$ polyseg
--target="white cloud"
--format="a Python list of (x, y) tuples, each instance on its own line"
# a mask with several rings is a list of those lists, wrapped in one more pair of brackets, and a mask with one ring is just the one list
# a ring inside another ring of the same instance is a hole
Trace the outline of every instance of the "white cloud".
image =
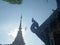
[(18, 28), (14, 29), (16, 30), (11, 30), (8, 34), (8, 35), (13, 37), (14, 39), (16, 37), (18, 32)]
[[(10, 36), (14, 38), (16, 37), (19, 29), (17, 28), (14, 30), (10, 30), (12, 31), (8, 32), (8, 36)], [(28, 33), (24, 30), (26, 29), (22, 29), (22, 33), (23, 37), (26, 37), (26, 33)]]

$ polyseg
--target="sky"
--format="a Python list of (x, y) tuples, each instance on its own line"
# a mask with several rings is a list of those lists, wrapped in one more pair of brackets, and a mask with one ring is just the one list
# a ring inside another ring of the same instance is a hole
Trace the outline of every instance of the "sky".
[[(45, 45), (43, 41), (37, 37), (34, 33), (31, 32), (30, 27), (32, 23), (31, 19), (32, 20), (33, 17), (39, 24), (40, 25), (53, 13), (52, 9), (54, 9), (55, 10), (57, 5), (56, 4), (55, 0), (48, 0), (48, 2), (45, 1), (47, 0), (23, 0), (23, 3), (20, 5), (15, 4), (11, 4), (7, 2), (5, 2), (1, 0), (0, 1), (0, 44), (11, 44), (14, 40), (17, 34), (20, 22), (20, 18), (21, 14), (23, 18), (22, 19), (22, 31), (24, 40), (26, 45)], [(26, 31), (25, 29), (26, 26)]]

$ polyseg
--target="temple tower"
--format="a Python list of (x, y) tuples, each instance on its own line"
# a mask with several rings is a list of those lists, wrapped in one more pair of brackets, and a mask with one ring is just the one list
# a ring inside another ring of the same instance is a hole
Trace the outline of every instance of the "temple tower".
[(22, 27), (22, 17), (21, 15), (20, 23), (19, 30), (17, 35), (13, 43), (11, 44), (14, 45), (25, 45), (24, 40), (22, 34), (22, 30), (21, 32), (22, 28), (21, 25)]

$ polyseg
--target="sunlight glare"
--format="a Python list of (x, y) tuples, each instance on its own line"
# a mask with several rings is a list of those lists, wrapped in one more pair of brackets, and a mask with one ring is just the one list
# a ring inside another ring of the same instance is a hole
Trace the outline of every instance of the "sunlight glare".
[(14, 38), (17, 36), (18, 31), (17, 27), (15, 30), (11, 30), (9, 33), (8, 31), (8, 35)]
[(27, 33), (25, 29), (22, 29), (22, 33), (23, 37), (26, 37), (26, 33)]
[[(16, 30), (11, 30), (9, 33), (8, 31), (8, 35), (14, 38), (16, 37), (18, 32), (18, 28), (14, 29)], [(22, 34), (24, 38), (26, 36), (26, 32), (23, 28), (22, 30)]]

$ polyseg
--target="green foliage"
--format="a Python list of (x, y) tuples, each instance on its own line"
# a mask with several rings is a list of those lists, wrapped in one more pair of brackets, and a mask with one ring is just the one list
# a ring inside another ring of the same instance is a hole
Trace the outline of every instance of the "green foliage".
[(21, 4), (22, 2), (22, 0), (2, 0), (8, 2), (12, 4)]

